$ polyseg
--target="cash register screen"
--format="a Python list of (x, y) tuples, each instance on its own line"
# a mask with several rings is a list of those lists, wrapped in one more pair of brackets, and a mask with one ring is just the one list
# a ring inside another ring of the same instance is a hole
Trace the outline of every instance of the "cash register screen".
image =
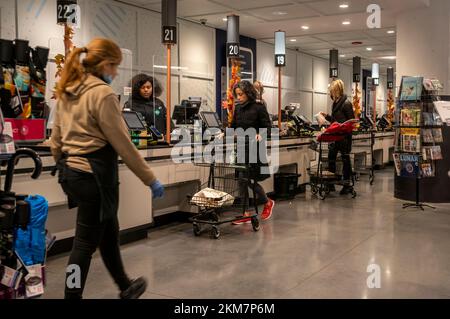
[(142, 130), (142, 131), (146, 129), (145, 126), (139, 118), (136, 112), (123, 112), (123, 116), (126, 123), (130, 131), (131, 130), (137, 131)]
[(220, 126), (221, 126), (216, 113), (214, 112), (202, 112), (201, 114), (208, 128), (220, 128)]

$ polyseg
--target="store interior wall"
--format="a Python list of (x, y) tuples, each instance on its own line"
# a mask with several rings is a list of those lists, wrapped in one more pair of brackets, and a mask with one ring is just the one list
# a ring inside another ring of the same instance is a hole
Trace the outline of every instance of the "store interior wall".
[[(288, 49), (286, 53), (286, 66), (282, 70), (282, 107), (286, 106), (292, 103), (301, 103), (301, 114), (312, 120), (313, 116), (321, 111), (331, 112), (331, 100), (327, 94), (328, 86), (330, 82), (329, 75), (329, 63), (327, 60), (309, 55), (295, 50)], [(257, 66), (257, 77), (265, 86), (265, 99), (268, 105), (269, 113), (278, 114), (278, 70), (274, 65), (274, 45), (258, 41), (257, 46), (258, 57)], [(340, 64), (339, 69), (339, 77), (345, 82), (345, 92), (351, 100), (352, 93), (352, 67), (344, 64)]]
[[(132, 63), (119, 71), (121, 75), (115, 82), (113, 86), (118, 94), (123, 94), (123, 86), (127, 86), (133, 75), (142, 72), (155, 75), (165, 88), (166, 84), (167, 59), (166, 48), (161, 43), (161, 14), (109, 0), (77, 0), (81, 8), (81, 27), (75, 30), (74, 42), (76, 46), (83, 46), (95, 37), (107, 37), (117, 42), (119, 46), (132, 52)], [(179, 22), (178, 45), (174, 46), (172, 52), (173, 79), (172, 86), (172, 100), (174, 104), (191, 96), (200, 96), (206, 100), (205, 107), (213, 109), (215, 104), (215, 86), (214, 82), (215, 50), (211, 43), (215, 43), (215, 34), (214, 29), (181, 20)], [(50, 58), (54, 58), (56, 54), (64, 53), (64, 27), (56, 25), (56, 1), (36, 0), (20, 0), (18, 4), (18, 38), (29, 40), (32, 47), (39, 46), (45, 46), (51, 49)], [(0, 0), (1, 18), (0, 37), (12, 40), (16, 38), (15, 7), (15, 1)], [(54, 75), (57, 70), (53, 60), (47, 67), (49, 84), (48, 101), (51, 96), (50, 90), (54, 85)], [(166, 93), (162, 92), (161, 100), (166, 101)]]
[[(161, 43), (161, 14), (133, 6), (106, 0), (78, 0), (81, 7), (81, 28), (75, 30), (74, 43), (78, 46), (86, 44), (95, 37), (107, 37), (113, 39), (123, 48), (130, 50), (133, 56), (131, 70), (126, 70), (116, 86), (117, 94), (122, 94), (122, 86), (127, 86), (128, 78), (139, 72), (153, 73), (166, 86), (165, 69), (152, 66), (166, 66), (166, 49)], [(177, 69), (173, 70), (172, 99), (176, 103), (190, 96), (202, 96), (206, 101), (208, 109), (216, 110), (217, 91), (215, 82), (216, 64), (216, 49), (213, 45), (216, 41), (216, 29), (179, 19), (179, 44), (173, 48), (172, 60), (175, 67), (181, 67), (181, 71)], [(331, 101), (327, 95), (329, 80), (328, 60), (309, 55), (298, 51), (287, 49), (287, 67), (283, 68), (282, 83), (282, 106), (292, 103), (301, 103), (303, 115), (311, 118), (320, 111), (331, 111)], [(51, 56), (64, 52), (63, 37), (63, 27), (55, 25), (56, 1), (36, 0), (20, 0), (18, 4), (18, 37), (29, 40), (31, 46), (46, 46), (51, 48)], [(266, 87), (265, 98), (268, 104), (270, 113), (277, 114), (278, 100), (278, 73), (273, 60), (274, 46), (257, 40), (257, 79), (261, 80)], [(15, 1), (0, 0), (1, 19), (0, 36), (7, 39), (16, 39)], [(350, 65), (340, 64), (339, 77), (343, 79), (346, 85), (346, 93), (351, 98), (352, 69)], [(50, 63), (48, 67), (48, 80), (54, 80), (55, 64)], [(160, 98), (165, 102), (166, 96), (165, 91)], [(379, 103), (385, 103), (380, 92)], [(49, 84), (48, 96), (53, 84)]]
[(399, 86), (401, 81), (401, 76), (411, 76), (422, 75), (426, 77), (434, 77), (440, 80), (444, 85), (444, 89), (443, 94), (450, 94), (450, 1), (446, 0), (430, 0), (430, 8), (412, 11), (399, 15), (397, 22), (397, 86)]

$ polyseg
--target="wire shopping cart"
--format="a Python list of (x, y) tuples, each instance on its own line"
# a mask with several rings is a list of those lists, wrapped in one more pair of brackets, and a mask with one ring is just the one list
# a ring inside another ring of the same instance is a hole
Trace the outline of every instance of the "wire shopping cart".
[[(202, 232), (202, 226), (207, 225), (211, 226), (210, 233), (211, 237), (217, 239), (220, 237), (220, 225), (246, 219), (250, 219), (254, 231), (260, 230), (260, 223), (258, 217), (258, 210), (255, 190), (251, 179), (249, 166), (245, 165), (240, 165), (221, 163), (196, 163), (195, 166), (209, 167), (209, 175), (207, 183), (201, 186), (199, 190), (209, 189), (224, 193), (221, 197), (210, 198), (198, 195), (188, 196), (191, 205), (198, 207), (198, 213), (190, 219), (193, 225), (193, 231), (195, 236), (199, 236)], [(253, 201), (252, 206), (250, 204), (248, 188), (252, 189)]]
[(375, 158), (374, 154), (375, 136), (375, 130), (371, 130), (367, 132), (359, 132), (353, 134), (352, 149), (352, 154), (354, 158), (354, 167), (353, 172), (355, 176), (356, 181), (358, 181), (362, 175), (368, 175), (369, 179), (370, 185), (373, 185), (375, 180)]
[[(318, 136), (318, 144), (316, 144), (315, 150), (319, 153), (317, 165), (313, 166), (309, 169), (311, 193), (324, 201), (334, 188), (334, 185), (340, 185), (344, 186), (344, 182), (342, 181), (342, 177), (338, 169), (333, 173), (326, 170), (329, 161), (325, 151), (329, 149), (330, 144), (344, 140), (347, 136), (351, 135), (358, 121), (356, 120), (351, 120), (342, 124), (334, 123), (325, 131)], [(357, 194), (354, 188), (355, 182), (354, 174), (352, 176), (351, 185), (346, 185), (351, 188), (349, 192), (354, 199), (357, 195)], [(341, 163), (343, 161), (336, 159)]]

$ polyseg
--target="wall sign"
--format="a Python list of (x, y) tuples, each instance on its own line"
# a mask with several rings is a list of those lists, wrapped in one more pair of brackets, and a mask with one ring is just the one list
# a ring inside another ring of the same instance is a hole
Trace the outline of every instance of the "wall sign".
[(57, 23), (60, 24), (78, 25), (79, 21), (79, 7), (77, 4), (77, 0), (57, 0)]
[(278, 54), (280, 55), (275, 55), (275, 66), (278, 67), (282, 67), (286, 66), (286, 56), (282, 54)]
[(227, 57), (239, 57), (240, 55), (240, 47), (238, 43), (227, 43), (226, 47), (227, 53)]
[(162, 29), (162, 43), (167, 44), (177, 44), (177, 27), (175, 26), (163, 26)]

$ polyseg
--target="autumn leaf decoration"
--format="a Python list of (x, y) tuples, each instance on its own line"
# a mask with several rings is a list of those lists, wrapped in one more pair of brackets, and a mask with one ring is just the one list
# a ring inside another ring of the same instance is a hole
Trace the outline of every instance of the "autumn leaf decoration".
[[(57, 70), (56, 75), (55, 73), (55, 78), (60, 78), (64, 67), (66, 57), (70, 54), (74, 47), (73, 40), (74, 33), (74, 29), (66, 23), (65, 25), (64, 23), (64, 38), (65, 54), (57, 54), (55, 57), (55, 62)], [(52, 99), (56, 99), (56, 95), (55, 93), (58, 83), (56, 81), (54, 91), (52, 97)]]
[(231, 78), (229, 82), (229, 86), (227, 92), (227, 100), (223, 102), (223, 109), (227, 109), (228, 119), (228, 126), (230, 127), (232, 123), (234, 115), (234, 110), (235, 102), (233, 94), (233, 90), (236, 85), (241, 81), (241, 62), (237, 59), (232, 59), (231, 62), (232, 66), (231, 73)]

